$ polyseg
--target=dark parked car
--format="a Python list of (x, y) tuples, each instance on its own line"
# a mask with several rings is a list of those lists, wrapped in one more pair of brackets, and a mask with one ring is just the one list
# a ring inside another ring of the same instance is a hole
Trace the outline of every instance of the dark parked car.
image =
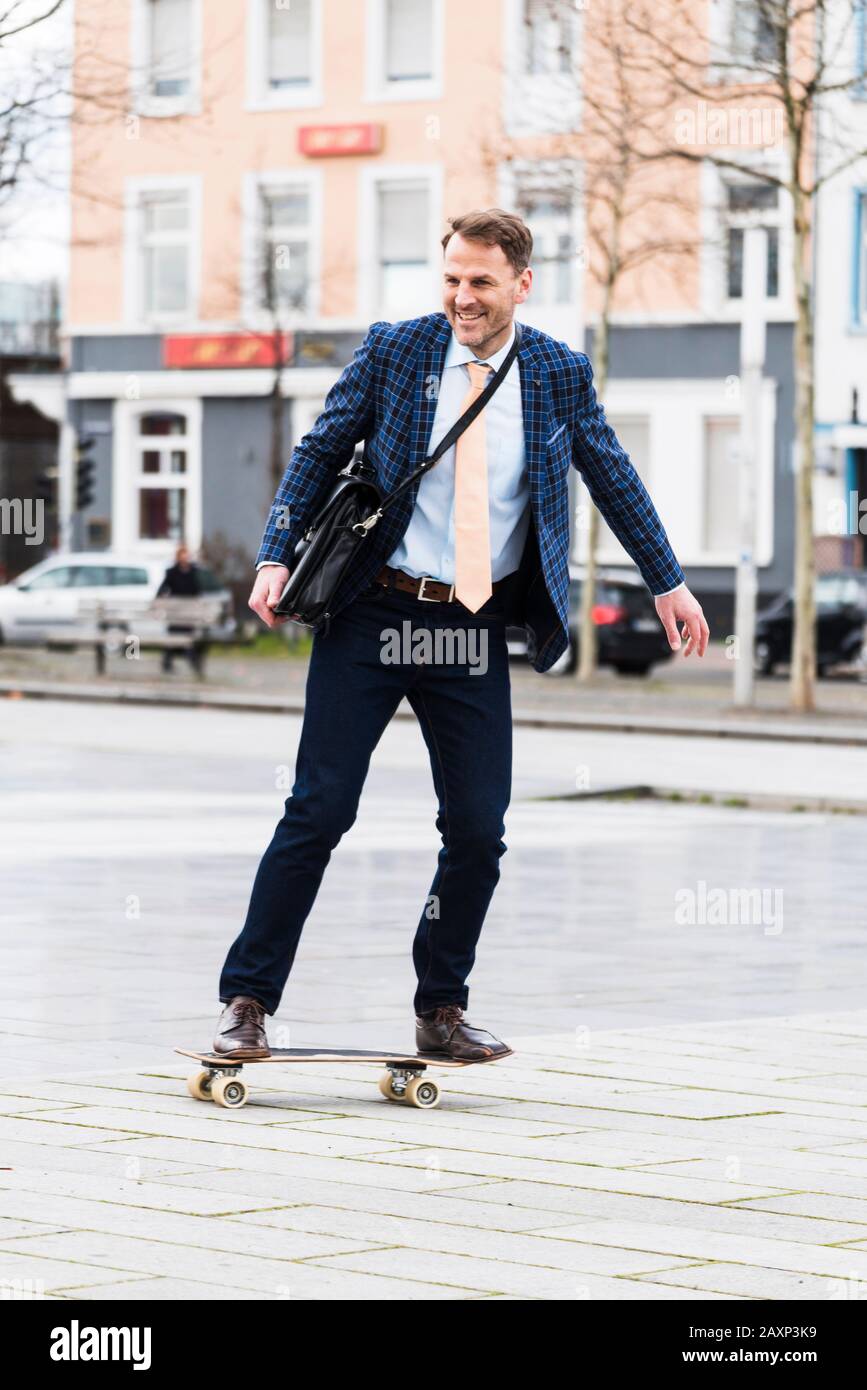
[[(612, 667), (623, 675), (646, 675), (654, 664), (670, 659), (672, 653), (656, 612), (653, 600), (645, 585), (639, 580), (616, 576), (601, 570), (597, 577), (593, 616), (598, 632), (598, 665)], [(571, 642), (568, 650), (551, 669), (550, 674), (559, 674), (573, 671), (577, 663), (582, 577), (581, 572), (572, 570), (569, 589), (569, 621)], [(509, 655), (515, 657), (527, 657), (527, 634), (523, 628), (508, 627), (506, 633)]]
[[(835, 665), (856, 663), (861, 655), (867, 618), (867, 572), (840, 571), (823, 574), (817, 577), (815, 591), (817, 614), (817, 665), (821, 675)], [(790, 662), (793, 627), (793, 591), (782, 594), (757, 615), (756, 624), (755, 659), (757, 671), (769, 676), (779, 664)]]

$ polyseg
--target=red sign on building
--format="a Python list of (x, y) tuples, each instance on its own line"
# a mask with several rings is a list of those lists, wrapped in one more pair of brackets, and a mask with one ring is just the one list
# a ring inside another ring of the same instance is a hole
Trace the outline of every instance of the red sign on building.
[(246, 368), (269, 367), (286, 363), (290, 358), (292, 347), (292, 335), (284, 332), (271, 333), (170, 334), (163, 337), (162, 346), (163, 366), (167, 368)]
[(381, 147), (382, 125), (375, 123), (347, 123), (349, 124), (302, 126), (298, 132), (298, 146), (300, 153), (311, 156), (325, 156), (378, 153)]

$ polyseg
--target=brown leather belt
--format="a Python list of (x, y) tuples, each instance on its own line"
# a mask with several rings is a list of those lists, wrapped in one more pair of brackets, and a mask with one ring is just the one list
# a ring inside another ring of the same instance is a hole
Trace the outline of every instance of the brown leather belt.
[[(426, 576), (418, 577), (411, 576), (400, 570), (386, 565), (377, 573), (375, 581), (387, 588), (393, 588), (411, 594), (422, 601), (441, 602), (461, 602), (455, 598), (454, 591), (455, 586)], [(504, 580), (492, 582), (492, 592), (496, 592)]]

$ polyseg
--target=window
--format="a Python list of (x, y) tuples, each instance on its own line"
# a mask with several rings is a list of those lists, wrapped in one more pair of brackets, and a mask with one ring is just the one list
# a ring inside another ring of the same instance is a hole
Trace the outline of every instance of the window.
[(867, 190), (856, 190), (854, 240), (855, 245), (853, 299), (853, 318), (856, 325), (867, 326)]
[(747, 226), (759, 224), (767, 230), (766, 298), (773, 299), (779, 297), (780, 233), (779, 190), (775, 185), (757, 181), (745, 181), (726, 184), (726, 296), (733, 301), (743, 297), (743, 272), (744, 232)]
[(827, 611), (842, 607), (851, 606), (859, 609), (864, 607), (864, 592), (863, 587), (857, 576), (834, 575), (817, 578), (815, 589), (816, 605), (821, 610)]
[(110, 583), (115, 586), (146, 586), (149, 582), (149, 577), (146, 569), (120, 566), (112, 566), (110, 570)]
[(73, 581), (73, 569), (67, 566), (53, 568), (35, 577), (19, 587), (26, 591), (37, 591), (67, 588), (71, 586)]
[(73, 587), (80, 588), (103, 588), (109, 586), (112, 582), (112, 570), (105, 566), (91, 566), (80, 566), (75, 569), (73, 577)]
[(192, 27), (192, 0), (147, 0), (149, 69), (148, 78), (148, 93), (154, 97), (186, 97), (191, 92), (193, 56)]
[(523, 0), (523, 71), (529, 75), (547, 75), (572, 72), (577, 37), (576, 26), (576, 6), (573, 0)]
[(364, 100), (369, 101), (409, 101), (440, 96), (443, 65), (443, 33), (445, 7), (449, 0), (354, 0), (359, 5), (364, 4), (366, 28)]
[(271, 310), (307, 311), (311, 308), (312, 246), (313, 233), (310, 192), (305, 186), (283, 186), (260, 188), (260, 272), (256, 307)]
[(312, 23), (311, 0), (261, 0), (267, 12), (267, 85), (272, 92), (309, 87), (312, 80)]
[(420, 180), (403, 182), (383, 182), (377, 186), (376, 241), (379, 259), (379, 308), (386, 318), (401, 319), (410, 317), (428, 303), (431, 290), (430, 236), (430, 195), (428, 185)]
[(188, 423), (185, 415), (167, 412), (144, 412), (138, 416), (134, 443), (135, 455), (133, 482), (137, 492), (137, 538), (141, 540), (163, 540), (182, 541), (185, 537), (189, 450)]
[(190, 310), (190, 278), (191, 222), (189, 196), (184, 190), (143, 193), (140, 199), (139, 214), (141, 274), (141, 305), (145, 316), (183, 315)]
[(710, 553), (736, 553), (738, 546), (738, 480), (740, 423), (736, 418), (721, 418), (706, 418), (704, 424), (704, 495), (703, 540), (704, 549)]
[(323, 0), (245, 0), (247, 11), (246, 53), (247, 103), (253, 109), (315, 106), (321, 104), (321, 11)]
[(574, 202), (572, 190), (565, 184), (534, 182), (526, 176), (518, 180), (516, 196), (517, 210), (532, 232), (534, 244), (532, 262), (534, 277), (532, 295), (534, 306), (546, 307), (573, 303), (576, 293), (575, 277), (576, 253), (573, 228)]
[(433, 76), (433, 0), (385, 0), (384, 69), (385, 80), (389, 83), (400, 83), (431, 80)]
[(780, 10), (780, 0), (733, 0), (732, 10), (731, 48), (734, 59), (747, 65), (772, 66), (777, 62), (778, 29), (775, 19)]

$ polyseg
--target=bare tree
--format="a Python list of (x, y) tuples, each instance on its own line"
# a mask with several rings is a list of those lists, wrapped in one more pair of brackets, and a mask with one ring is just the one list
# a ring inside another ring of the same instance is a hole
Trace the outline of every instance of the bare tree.
[[(676, 161), (660, 159), (660, 151), (669, 116), (668, 97), (647, 77), (641, 43), (625, 21), (627, 0), (597, 0), (587, 9), (571, 0), (536, 0), (525, 9), (524, 55), (548, 65), (556, 76), (552, 84), (537, 90), (529, 108), (522, 89), (522, 121), (531, 135), (529, 157), (527, 138), (500, 134), (485, 143), (485, 162), (490, 172), (513, 163), (524, 171), (517, 181), (517, 209), (534, 228), (534, 187), (543, 203), (559, 197), (582, 208), (584, 233), (577, 243), (563, 237), (563, 245), (534, 250), (533, 267), (544, 272), (569, 263), (581, 265), (597, 295), (600, 310), (594, 324), (593, 370), (597, 397), (604, 402), (609, 376), (611, 322), (623, 290), (640, 297), (651, 274), (672, 284), (697, 254), (696, 200), (675, 176)], [(578, 680), (590, 680), (598, 661), (597, 627), (593, 620), (600, 534), (600, 515), (582, 485), (583, 500), (575, 522), (586, 527), (577, 670)], [(574, 114), (574, 128), (564, 130), (561, 109)], [(583, 41), (579, 50), (577, 31), (579, 10), (583, 10)], [(517, 91), (520, 73), (508, 74)]]
[[(867, 153), (862, 141), (845, 128), (841, 98), (856, 93), (864, 78), (852, 60), (858, 26), (863, 18), (863, 0), (732, 0), (715, 12), (729, 15), (730, 22), (715, 34), (708, 32), (709, 9), (695, 0), (666, 0), (665, 6), (641, 0), (627, 12), (626, 23), (643, 44), (646, 70), (668, 94), (672, 105), (713, 111), (723, 117), (712, 144), (700, 133), (691, 141), (671, 137), (659, 155), (694, 163), (710, 162), (721, 169), (784, 191), (792, 202), (792, 275), (795, 305), (794, 361), (797, 468), (795, 491), (795, 616), (789, 702), (794, 710), (807, 711), (815, 707), (816, 635), (813, 499), (815, 453), (814, 296), (812, 253), (816, 199), (820, 188)], [(780, 127), (779, 165), (760, 161), (740, 146), (747, 143), (742, 132), (756, 113), (769, 112)], [(833, 106), (834, 121), (822, 136), (823, 161), (816, 160), (819, 116)]]
[[(697, 255), (696, 206), (689, 189), (683, 190), (671, 176), (675, 162), (659, 160), (660, 134), (668, 118), (668, 102), (655, 83), (646, 81), (640, 45), (625, 20), (626, 0), (600, 0), (586, 19), (582, 135), (587, 276), (600, 292), (600, 308), (594, 331), (593, 369), (598, 398), (605, 400), (610, 366), (610, 329), (620, 287), (652, 264), (655, 274), (673, 276), (684, 270)], [(579, 627), (578, 680), (589, 681), (597, 666), (598, 640), (593, 614), (597, 581), (600, 515), (587, 496), (587, 529)]]

